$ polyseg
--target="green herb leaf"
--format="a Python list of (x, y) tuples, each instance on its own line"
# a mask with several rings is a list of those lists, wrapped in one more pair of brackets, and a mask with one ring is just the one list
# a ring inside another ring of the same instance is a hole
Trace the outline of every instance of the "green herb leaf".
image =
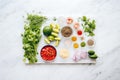
[(38, 44), (40, 40), (41, 36), (40, 31), (40, 29), (42, 25), (46, 19), (46, 17), (37, 15), (29, 14), (27, 14), (27, 22), (29, 23), (25, 23), (24, 28), (25, 31), (24, 32), (22, 36), (23, 36), (23, 40), (22, 38), (23, 44), (23, 48), (25, 52), (24, 53), (24, 57), (23, 61), (26, 61), (26, 59), (30, 62), (28, 63), (33, 63), (37, 62), (37, 58), (36, 57), (38, 53), (37, 50)]
[(88, 36), (94, 36), (94, 34), (95, 36), (94, 31), (96, 28), (95, 20), (92, 20), (92, 21), (88, 18), (85, 16), (83, 16), (81, 20), (83, 21), (82, 28), (83, 26), (84, 32), (88, 34)]

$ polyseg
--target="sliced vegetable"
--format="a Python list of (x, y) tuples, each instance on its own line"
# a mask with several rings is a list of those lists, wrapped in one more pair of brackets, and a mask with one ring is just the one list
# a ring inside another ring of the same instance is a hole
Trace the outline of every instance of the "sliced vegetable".
[[(47, 38), (46, 40), (45, 38), (45, 42), (48, 44), (50, 44), (51, 41), (56, 41), (55, 44), (55, 46), (58, 46), (60, 41), (60, 38), (58, 36), (60, 30), (60, 26), (57, 24), (51, 23), (50, 26), (51, 29), (52, 27), (52, 32), (50, 29), (51, 33)], [(48, 40), (47, 41), (47, 39), (48, 39)]]
[(73, 61), (77, 62), (81, 60), (80, 54), (82, 53), (79, 51), (75, 51), (74, 55), (73, 56)]
[(57, 54), (57, 53), (56, 49), (52, 46), (51, 45), (47, 45), (45, 46), (41, 49), (40, 54), (43, 60), (47, 61), (51, 61), (55, 59)]
[(48, 44), (50, 44), (50, 41), (46, 38), (43, 40)]
[(60, 25), (56, 24), (55, 29), (61, 30), (60, 29)]
[(99, 57), (95, 54), (91, 55), (88, 56), (92, 59), (97, 59)]
[(28, 63), (33, 63), (37, 62), (37, 54), (38, 54), (37, 50), (38, 44), (40, 40), (41, 36), (40, 29), (42, 25), (46, 19), (46, 17), (37, 15), (29, 14), (27, 16), (27, 21), (26, 22), (28, 23), (25, 23), (24, 28), (24, 33), (22, 35), (23, 39), (22, 37), (23, 44), (23, 48), (25, 52), (24, 53), (24, 59), (22, 60), (26, 61), (26, 59), (30, 62)]
[(55, 43), (56, 48), (58, 46), (60, 41), (57, 40)]
[(48, 35), (48, 40), (50, 41), (54, 41), (55, 40), (54, 36), (50, 35), (49, 37)]
[(58, 37), (57, 37), (54, 39), (59, 41), (62, 40)]
[(52, 29), (56, 27), (57, 26), (53, 23), (51, 23), (50, 26)]
[(85, 42), (81, 42), (80, 46), (81, 44), (81, 47), (85, 47), (86, 45), (86, 43)]
[(83, 25), (84, 32), (87, 33), (88, 36), (94, 36), (95, 34), (94, 35), (94, 31), (96, 27), (96, 25), (95, 20), (91, 20), (85, 16), (84, 15), (81, 19), (83, 22), (82, 27)]
[(95, 53), (95, 51), (91, 50), (89, 50), (88, 53), (90, 55), (94, 55)]
[(77, 50), (77, 52), (76, 50), (73, 56), (73, 60), (76, 62), (81, 60), (82, 59), (86, 59), (87, 57), (88, 56), (86, 51)]
[(53, 29), (53, 32), (58, 33), (59, 31), (59, 29)]
[(97, 59), (98, 57), (95, 53), (95, 51), (93, 50), (89, 50), (88, 53), (90, 58), (93, 59)]
[(53, 32), (50, 34), (56, 37), (58, 36), (58, 34), (54, 32)]

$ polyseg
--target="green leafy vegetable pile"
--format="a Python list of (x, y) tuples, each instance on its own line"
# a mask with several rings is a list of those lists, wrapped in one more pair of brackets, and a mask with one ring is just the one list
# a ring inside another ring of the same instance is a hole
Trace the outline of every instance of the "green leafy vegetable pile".
[(40, 40), (41, 36), (41, 34), (40, 29), (43, 23), (45, 22), (46, 18), (46, 17), (33, 14), (28, 14), (27, 17), (27, 21), (26, 19), (27, 23), (25, 23), (24, 28), (24, 33), (22, 35), (23, 39), (22, 37), (23, 44), (23, 48), (25, 52), (24, 53), (24, 59), (22, 60), (26, 61), (26, 59), (30, 62), (28, 63), (33, 63), (37, 62), (37, 58), (36, 57), (38, 53), (37, 50), (38, 44)]
[(94, 36), (95, 34), (94, 35), (94, 31), (96, 27), (96, 25), (95, 20), (91, 20), (85, 16), (84, 15), (81, 19), (83, 22), (82, 27), (83, 25), (84, 32), (87, 33), (88, 36)]

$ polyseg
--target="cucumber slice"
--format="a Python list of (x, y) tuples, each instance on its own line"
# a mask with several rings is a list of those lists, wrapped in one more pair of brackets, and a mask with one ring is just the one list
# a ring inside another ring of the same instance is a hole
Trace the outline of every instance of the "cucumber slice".
[(58, 33), (60, 31), (57, 29), (53, 29), (53, 32)]
[(55, 28), (56, 26), (53, 22), (52, 24), (51, 22), (50, 27)]
[(95, 54), (94, 55), (90, 55), (88, 56), (92, 59), (97, 59), (99, 57)]
[(88, 53), (90, 55), (94, 55), (95, 53), (95, 51), (91, 50), (89, 50)]
[(58, 36), (58, 34), (54, 32), (53, 32), (50, 34), (56, 37)]
[(55, 27), (55, 28), (59, 30), (60, 30), (60, 27), (57, 23)]
[(58, 37), (57, 37), (54, 39), (59, 41), (62, 40)]
[(45, 39), (43, 40), (48, 44), (50, 44), (50, 42), (47, 38)]
[(54, 41), (55, 40), (54, 36), (50, 35), (49, 37), (48, 35), (48, 40), (50, 41)]
[(59, 41), (57, 40), (55, 43), (56, 48), (59, 44)]

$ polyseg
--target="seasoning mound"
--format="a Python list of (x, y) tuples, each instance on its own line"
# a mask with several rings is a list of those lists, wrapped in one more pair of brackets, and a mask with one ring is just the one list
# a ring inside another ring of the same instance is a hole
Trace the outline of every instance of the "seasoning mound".
[(71, 35), (73, 32), (71, 27), (67, 26), (66, 26), (62, 28), (61, 32), (64, 37), (68, 37), (71, 36)]
[(93, 46), (94, 44), (94, 40), (93, 39), (89, 39), (87, 42), (87, 43), (89, 46)]

